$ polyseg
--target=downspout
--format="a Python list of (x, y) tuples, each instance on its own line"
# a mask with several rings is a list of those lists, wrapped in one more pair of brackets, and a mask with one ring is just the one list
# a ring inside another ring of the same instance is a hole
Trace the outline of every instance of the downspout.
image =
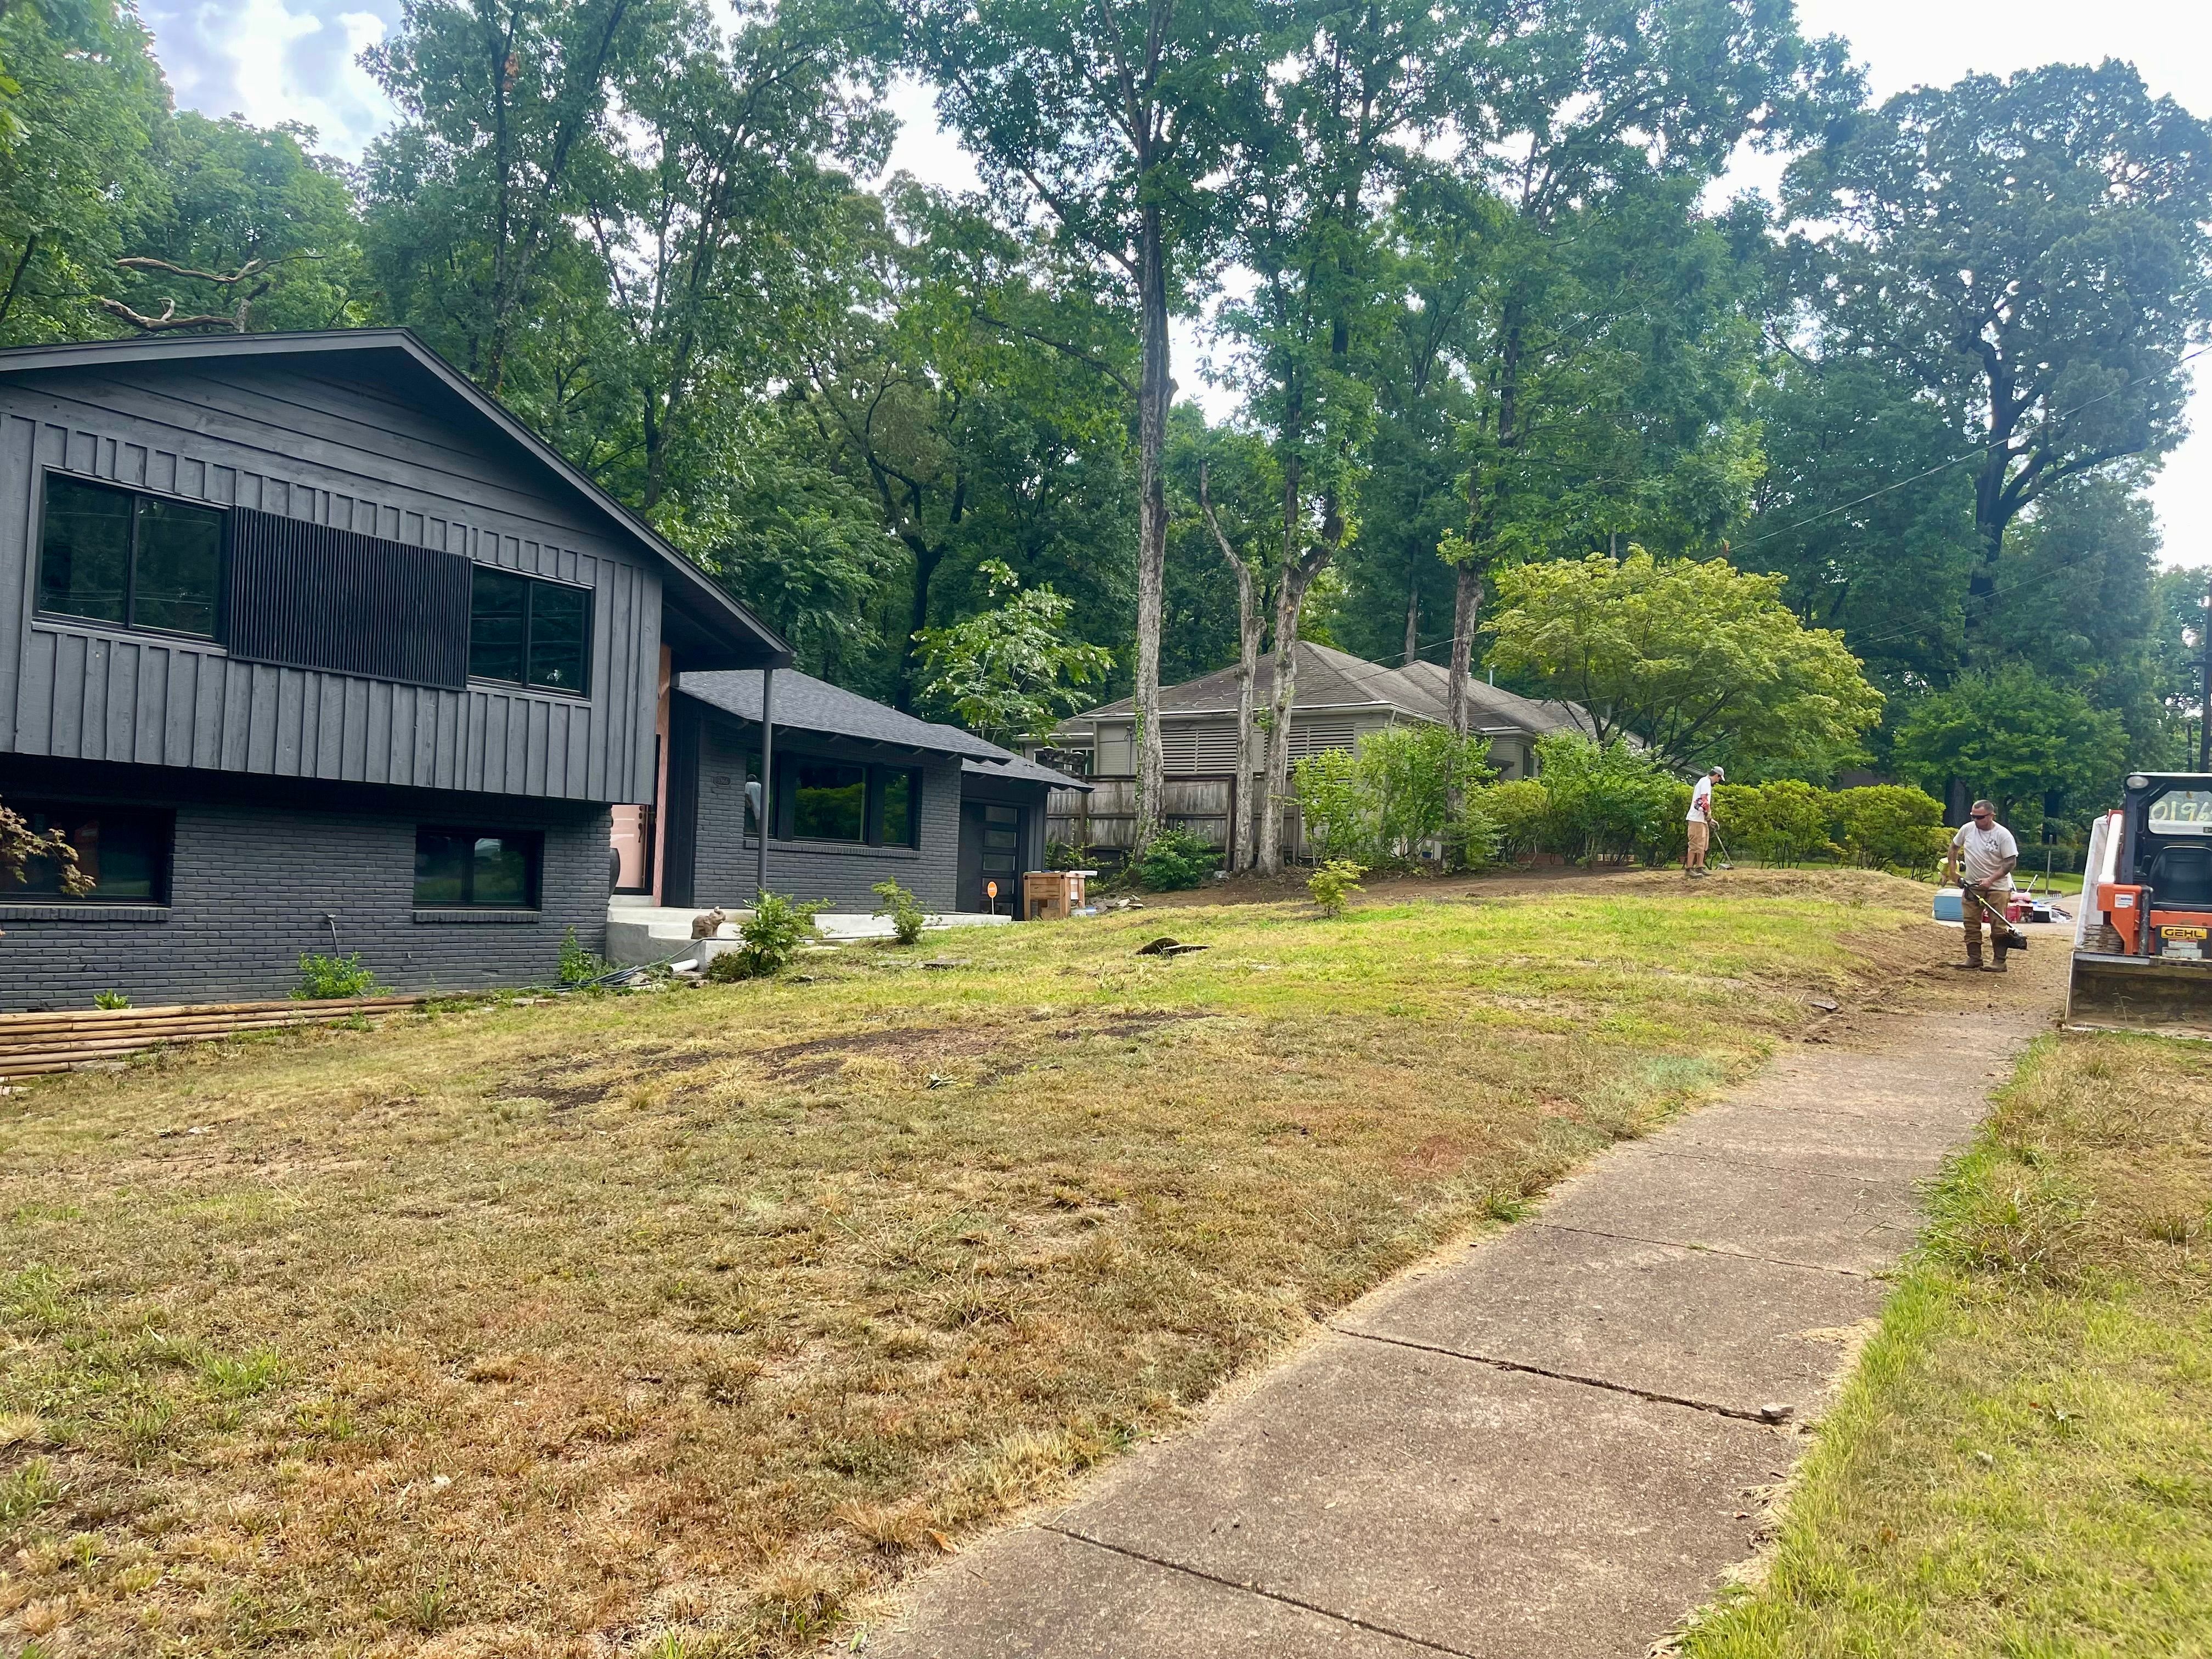
[(768, 848), (775, 804), (772, 792), (774, 727), (773, 706), (774, 687), (774, 667), (763, 667), (761, 739), (761, 799), (757, 825), (756, 885), (755, 903), (757, 907), (768, 890)]
[(652, 872), (651, 893), (654, 906), (663, 903), (665, 863), (672, 650), (664, 643), (659, 649), (655, 720), (656, 761), (650, 854)]

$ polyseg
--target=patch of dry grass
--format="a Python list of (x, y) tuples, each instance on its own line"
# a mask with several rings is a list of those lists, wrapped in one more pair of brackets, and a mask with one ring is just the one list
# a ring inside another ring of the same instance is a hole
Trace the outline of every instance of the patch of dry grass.
[(1683, 892), (1668, 878), (1629, 878), (1595, 891), (1380, 905), (1326, 924), (1290, 904), (1176, 911), (1173, 931), (1212, 949), (1170, 963), (1130, 954), (1161, 922), (1140, 916), (932, 941), (964, 966), (923, 972), (919, 954), (879, 950), (809, 959), (813, 981), (441, 1012), (369, 1032), (321, 1030), (163, 1055), (121, 1075), (62, 1080), (0, 1107), (0, 1639), (45, 1655), (775, 1655), (803, 1650), (866, 1614), (902, 1574), (1178, 1415), (1405, 1262), (1517, 1205), (1594, 1149), (1745, 1071), (1803, 1013), (1803, 991), (1901, 955), (1925, 891), (1868, 876), (1814, 897), (1792, 879)]

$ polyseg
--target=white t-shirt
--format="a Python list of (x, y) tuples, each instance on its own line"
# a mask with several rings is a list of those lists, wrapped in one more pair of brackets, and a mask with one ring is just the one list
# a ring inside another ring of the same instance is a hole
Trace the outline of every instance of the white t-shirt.
[(2008, 829), (1994, 822), (1986, 832), (1970, 820), (1958, 830), (1952, 844), (1962, 851), (1961, 865), (1966, 884), (2008, 890), (2012, 884), (2009, 871), (2003, 868), (2006, 860), (2018, 859), (2018, 846)]
[(1686, 819), (1691, 822), (1699, 822), (1707, 818), (1713, 787), (1711, 776), (1701, 776), (1693, 786)]

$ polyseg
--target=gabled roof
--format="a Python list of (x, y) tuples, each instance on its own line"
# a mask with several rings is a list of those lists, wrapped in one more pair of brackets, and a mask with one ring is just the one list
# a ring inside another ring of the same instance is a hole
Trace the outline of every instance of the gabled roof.
[(659, 563), (664, 579), (664, 636), (690, 660), (732, 667), (788, 664), (790, 647), (740, 602), (522, 424), (520, 421), (404, 328), (167, 336), (0, 349), (0, 374), (92, 367), (120, 367), (205, 361), (314, 359), (328, 366), (341, 362), (380, 377), (404, 394), (441, 399), (500, 434), (607, 523), (617, 537), (635, 543)]
[[(1425, 687), (1407, 680), (1398, 672), (1330, 647), (1300, 640), (1295, 647), (1297, 666), (1295, 696), (1297, 708), (1310, 712), (1323, 708), (1393, 710), (1417, 720), (1442, 722), (1445, 716), (1442, 703)], [(1163, 717), (1234, 713), (1238, 704), (1238, 671), (1232, 665), (1182, 684), (1162, 688), (1159, 702)], [(1133, 711), (1133, 699), (1126, 698), (1073, 717), (1075, 721), (1129, 716)], [(1255, 698), (1263, 703), (1272, 695), (1273, 665), (1272, 653), (1262, 655), (1255, 680)]]
[[(1595, 727), (1586, 711), (1571, 702), (1531, 699), (1477, 678), (1471, 679), (1468, 690), (1474, 726), (1484, 730), (1510, 728), (1534, 737), (1555, 731), (1576, 731), (1588, 736)], [(1427, 688), (1439, 702), (1449, 698), (1449, 669), (1443, 665), (1417, 659), (1399, 672)]]

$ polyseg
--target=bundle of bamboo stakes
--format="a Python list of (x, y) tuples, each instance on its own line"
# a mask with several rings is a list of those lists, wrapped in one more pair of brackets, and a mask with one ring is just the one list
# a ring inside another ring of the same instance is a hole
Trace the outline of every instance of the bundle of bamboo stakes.
[(268, 1001), (123, 1009), (0, 1014), (0, 1079), (57, 1073), (118, 1060), (157, 1044), (210, 1040), (243, 1031), (328, 1023), (391, 1012), (420, 1005), (428, 999), (418, 994), (342, 1000)]

